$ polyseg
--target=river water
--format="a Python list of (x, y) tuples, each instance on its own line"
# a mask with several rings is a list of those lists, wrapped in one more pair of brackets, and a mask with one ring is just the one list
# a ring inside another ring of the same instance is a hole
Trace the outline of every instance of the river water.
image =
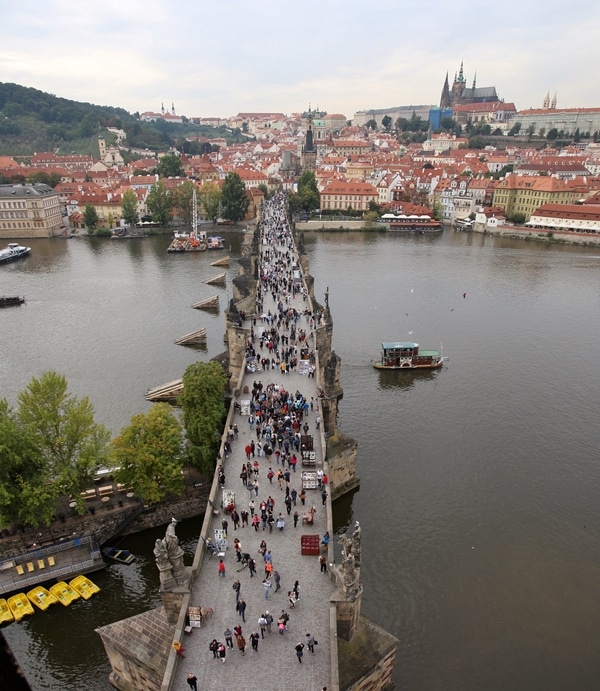
[[(597, 595), (600, 578), (600, 526), (597, 416), (600, 386), (598, 359), (600, 300), (600, 254), (597, 249), (552, 246), (446, 231), (439, 237), (346, 233), (305, 235), (306, 247), (319, 301), (328, 286), (334, 322), (334, 347), (342, 359), (343, 399), (340, 406), (339, 426), (359, 441), (360, 490), (333, 507), (338, 531), (359, 519), (363, 529), (363, 613), (399, 638), (395, 677), (398, 688), (414, 691), (458, 689), (462, 691), (596, 689), (600, 675), (600, 608)], [(139, 240), (33, 240), (31, 258), (0, 269), (0, 293), (26, 295), (27, 305), (0, 311), (0, 392), (12, 402), (31, 377), (52, 368), (65, 374), (74, 393), (91, 397), (99, 419), (116, 433), (132, 414), (148, 409), (143, 395), (147, 388), (177, 378), (195, 358), (207, 359), (223, 351), (223, 318), (190, 309), (191, 304), (219, 292), (224, 306), (231, 289), (213, 288), (202, 282), (222, 271), (208, 265), (219, 254), (167, 255), (168, 237)], [(95, 577), (104, 588), (102, 598), (59, 612), (40, 613), (26, 622), (4, 630), (35, 689), (107, 688), (108, 666), (94, 628), (157, 604), (157, 579), (151, 553), (155, 530), (128, 538), (125, 546), (140, 555), (134, 567), (113, 566)], [(378, 372), (369, 365), (384, 340), (417, 340), (424, 349), (442, 347), (447, 360), (442, 370), (428, 373)], [(205, 352), (173, 345), (174, 338), (204, 326), (209, 330)], [(199, 522), (189, 521), (182, 528), (185, 547), (191, 555)], [(226, 234), (232, 257), (239, 254), (241, 235)]]

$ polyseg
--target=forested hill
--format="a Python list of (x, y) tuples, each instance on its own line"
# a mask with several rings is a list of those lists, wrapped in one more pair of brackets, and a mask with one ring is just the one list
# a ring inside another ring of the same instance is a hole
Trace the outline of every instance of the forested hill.
[(152, 123), (141, 122), (136, 114), (131, 114), (123, 109), (74, 101), (58, 97), (33, 88), (24, 87), (16, 84), (0, 82), (0, 155), (17, 155), (26, 156), (43, 151), (98, 155), (98, 135), (106, 132), (105, 127), (117, 127), (126, 131), (128, 146), (156, 151), (165, 150), (175, 145), (188, 134), (201, 134), (208, 137), (232, 136), (231, 132), (188, 124), (176, 124), (159, 121)]

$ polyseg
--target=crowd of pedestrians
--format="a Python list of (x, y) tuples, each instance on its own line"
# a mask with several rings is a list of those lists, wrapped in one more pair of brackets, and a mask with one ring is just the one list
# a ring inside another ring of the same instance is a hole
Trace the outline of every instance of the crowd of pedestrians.
[[(235, 492), (235, 504), (222, 507), (227, 513), (220, 526), (229, 546), (224, 556), (219, 555), (215, 576), (229, 592), (225, 597), (232, 615), (220, 615), (225, 624), (222, 636), (214, 637), (199, 656), (207, 655), (222, 667), (229, 659), (246, 657), (247, 645), (251, 657), (258, 659), (262, 652), (280, 648), (283, 639), (290, 637), (287, 647), (291, 660), (295, 654), (301, 664), (305, 646), (312, 658), (317, 641), (311, 631), (302, 630), (297, 622), (313, 620), (314, 615), (304, 610), (305, 593), (311, 593), (310, 585), (301, 593), (299, 576), (283, 554), (280, 540), (291, 541), (300, 554), (300, 519), (308, 495), (302, 484), (302, 436), (317, 433), (321, 422), (320, 399), (313, 381), (316, 366), (315, 331), (322, 315), (312, 313), (304, 283), (300, 279), (295, 248), (285, 216), (283, 198), (276, 198), (265, 206), (261, 241), (259, 282), (256, 298), (256, 316), (249, 315), (250, 333), (246, 346), (246, 376), (254, 379), (248, 387), (249, 412), (246, 424), (239, 421), (227, 436), (226, 459), (218, 471), (221, 485)], [(319, 467), (318, 490), (308, 490), (320, 494), (324, 506), (327, 499), (327, 477)], [(314, 575), (327, 570), (327, 559), (322, 555), (310, 558)], [(243, 461), (240, 472), (232, 470), (231, 465), (240, 454)], [(306, 376), (306, 387), (297, 384), (299, 374)], [(263, 606), (257, 605), (257, 590), (262, 593)], [(323, 633), (330, 624), (325, 613)], [(328, 602), (319, 603), (326, 613)], [(242, 415), (242, 406), (238, 404), (235, 409)], [(285, 385), (294, 378), (294, 386)]]

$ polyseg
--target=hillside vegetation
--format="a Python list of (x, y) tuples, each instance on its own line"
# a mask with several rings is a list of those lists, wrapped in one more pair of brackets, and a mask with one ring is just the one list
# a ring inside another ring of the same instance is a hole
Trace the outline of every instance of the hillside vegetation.
[(106, 135), (106, 127), (122, 128), (127, 134), (127, 146), (154, 151), (164, 151), (177, 145), (181, 148), (185, 138), (201, 136), (209, 138), (225, 137), (229, 142), (243, 140), (239, 132), (232, 132), (224, 127), (218, 129), (186, 123), (178, 124), (159, 121), (151, 123), (141, 122), (138, 114), (131, 114), (124, 109), (69, 100), (35, 89), (14, 84), (0, 82), (0, 155), (28, 156), (36, 152), (51, 151), (63, 154), (72, 153), (98, 155), (97, 139), (99, 135), (105, 135), (108, 143), (113, 139), (111, 135)]

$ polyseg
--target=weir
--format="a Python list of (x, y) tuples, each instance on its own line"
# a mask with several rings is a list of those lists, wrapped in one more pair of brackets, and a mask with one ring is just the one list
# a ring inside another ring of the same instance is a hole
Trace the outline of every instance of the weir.
[[(323, 540), (325, 534), (333, 535), (332, 500), (357, 486), (356, 443), (337, 428), (338, 403), (342, 395), (339, 357), (331, 350), (333, 325), (326, 292), (323, 306), (317, 302), (301, 237), (294, 237), (285, 213), (283, 196), (266, 206), (264, 217), (245, 245), (226, 316), (227, 355), (232, 399), (194, 562), (175, 578), (165, 576), (170, 564), (156, 556), (161, 576), (162, 608), (98, 629), (112, 666), (111, 683), (118, 689), (182, 689), (189, 674), (195, 675), (201, 689), (244, 688), (255, 682), (278, 689), (391, 689), (397, 639), (361, 618), (360, 527), (343, 540), (342, 556), (337, 566), (333, 540)], [(224, 630), (240, 624), (247, 649), (227, 648), (224, 663), (208, 649), (213, 639), (225, 643)], [(258, 641), (258, 652), (251, 648), (250, 635), (261, 630), (257, 620), (268, 611), (275, 621)], [(272, 576), (265, 585), (266, 563), (258, 548), (263, 539), (271, 555), (272, 569), (280, 574), (280, 589)], [(273, 524), (260, 519), (256, 528), (252, 524), (252, 510), (261, 517), (260, 503), (273, 500)], [(241, 542), (241, 551), (256, 562), (255, 573), (237, 559), (234, 538)], [(251, 491), (240, 476), (243, 464), (258, 462), (258, 474), (250, 473)], [(240, 582), (240, 597), (246, 604), (243, 615), (236, 611), (235, 581)], [(232, 511), (249, 513), (248, 524), (234, 526)], [(271, 433), (256, 433), (261, 413)], [(318, 641), (313, 653), (306, 647), (309, 633)], [(283, 612), (290, 618), (280, 633), (277, 622)], [(297, 581), (299, 597), (295, 604), (288, 596)], [(178, 655), (171, 644), (181, 641), (185, 656)], [(284, 502), (287, 484), (290, 491), (290, 509)], [(297, 463), (283, 463), (283, 456), (295, 456)], [(305, 645), (300, 664), (295, 647)], [(281, 530), (276, 526), (279, 518), (285, 523)], [(199, 615), (212, 609), (211, 618)], [(278, 482), (277, 473), (287, 474)], [(211, 541), (217, 550), (206, 548)]]

